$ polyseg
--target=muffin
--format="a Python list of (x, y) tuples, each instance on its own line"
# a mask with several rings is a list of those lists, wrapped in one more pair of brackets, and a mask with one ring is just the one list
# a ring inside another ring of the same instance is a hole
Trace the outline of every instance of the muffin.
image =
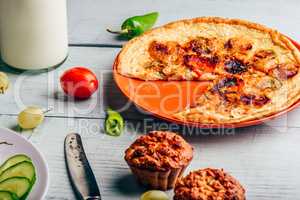
[(125, 151), (125, 159), (131, 170), (142, 184), (146, 185), (153, 189), (165, 190), (173, 188), (177, 179), (182, 175), (184, 171), (191, 161), (193, 157), (193, 147), (186, 142), (182, 137), (172, 132), (165, 131), (153, 131), (148, 134), (140, 137)]
[(227, 173), (222, 170), (224, 169), (215, 169), (208, 168), (195, 171), (190, 173), (190, 174), (183, 178), (178, 179), (175, 186), (174, 193), (175, 193), (174, 200), (245, 200), (245, 190), (242, 186), (237, 180)]

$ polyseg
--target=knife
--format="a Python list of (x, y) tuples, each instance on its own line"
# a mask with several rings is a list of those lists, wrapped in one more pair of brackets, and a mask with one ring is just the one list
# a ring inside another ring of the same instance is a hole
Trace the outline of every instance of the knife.
[(96, 179), (90, 166), (85, 153), (80, 135), (75, 133), (71, 133), (66, 136), (64, 146), (65, 157), (66, 165), (69, 177), (74, 190), (78, 198), (82, 200), (101, 200), (101, 196)]

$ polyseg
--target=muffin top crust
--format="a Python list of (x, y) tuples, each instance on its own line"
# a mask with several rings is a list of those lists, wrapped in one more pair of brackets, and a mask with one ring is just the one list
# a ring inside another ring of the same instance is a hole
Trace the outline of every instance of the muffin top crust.
[(185, 177), (178, 179), (174, 188), (175, 193), (174, 200), (245, 200), (245, 190), (238, 181), (227, 173), (222, 170), (224, 169), (215, 169), (207, 168), (192, 172)]
[(153, 171), (166, 171), (170, 169), (174, 169), (183, 167), (187, 165), (192, 159), (193, 155), (193, 147), (189, 144), (180, 136), (175, 133), (167, 131), (153, 131), (140, 137), (125, 151), (125, 159), (130, 166), (132, 166)]

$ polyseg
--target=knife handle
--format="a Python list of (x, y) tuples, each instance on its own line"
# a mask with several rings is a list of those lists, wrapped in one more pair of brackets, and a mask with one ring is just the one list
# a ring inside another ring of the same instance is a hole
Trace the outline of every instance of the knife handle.
[(97, 184), (96, 179), (90, 166), (85, 153), (80, 135), (75, 133), (70, 133), (72, 134), (67, 135), (65, 139), (65, 157), (68, 174), (70, 178), (73, 187), (78, 197), (82, 200), (101, 200), (100, 192)]

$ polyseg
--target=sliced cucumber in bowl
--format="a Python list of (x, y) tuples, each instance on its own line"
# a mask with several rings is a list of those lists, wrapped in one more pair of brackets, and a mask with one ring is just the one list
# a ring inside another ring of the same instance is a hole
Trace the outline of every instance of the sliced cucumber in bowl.
[(13, 156), (6, 161), (0, 167), (0, 200), (25, 200), (32, 188), (36, 180), (36, 175), (35, 168), (29, 157), (22, 154)]
[(23, 154), (19, 154), (11, 157), (3, 163), (0, 167), (0, 174), (7, 169), (12, 166), (17, 164), (18, 163), (25, 161), (31, 162), (31, 159), (27, 156)]
[(0, 200), (19, 200), (19, 198), (13, 193), (8, 191), (2, 190), (0, 190)]
[(11, 193), (13, 193), (20, 199), (25, 199), (25, 198), (30, 191), (30, 190), (32, 186), (29, 180), (29, 179), (22, 177), (12, 177), (14, 178), (9, 178), (1, 182), (0, 183), (0, 190), (7, 191)]
[(13, 177), (22, 177), (26, 178), (30, 180), (31, 184), (34, 184), (35, 178), (35, 169), (32, 163), (27, 161), (23, 161), (23, 162), (18, 163), (8, 168), (0, 174), (0, 182), (6, 179)]
[[(28, 191), (20, 200), (39, 200), (44, 199), (48, 190), (49, 186), (49, 169), (47, 163), (47, 161), (40, 151), (28, 140), (21, 134), (10, 131), (7, 129), (0, 129), (0, 141), (6, 141), (14, 144), (11, 146), (4, 146), (0, 145), (0, 177), (6, 175), (3, 181), (8, 180), (5, 178), (12, 178), (16, 176), (26, 176), (22, 178), (28, 177), (31, 181), (29, 180), (31, 186)], [(35, 175), (32, 179), (32, 170), (30, 170), (24, 174), (17, 174), (10, 172), (6, 172), (3, 174), (4, 171), (13, 166), (24, 161), (30, 162), (34, 165), (35, 171)], [(0, 189), (1, 190), (5, 189)]]

